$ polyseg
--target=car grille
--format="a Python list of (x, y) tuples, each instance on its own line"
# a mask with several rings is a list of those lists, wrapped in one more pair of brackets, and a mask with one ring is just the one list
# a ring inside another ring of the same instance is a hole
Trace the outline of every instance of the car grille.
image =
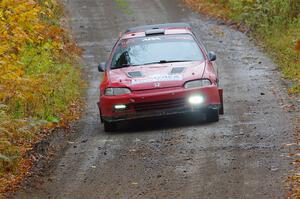
[(139, 112), (155, 110), (169, 109), (176, 108), (184, 107), (186, 103), (185, 104), (185, 99), (177, 99), (175, 100), (169, 100), (161, 101), (149, 102), (137, 103), (133, 104), (135, 111)]

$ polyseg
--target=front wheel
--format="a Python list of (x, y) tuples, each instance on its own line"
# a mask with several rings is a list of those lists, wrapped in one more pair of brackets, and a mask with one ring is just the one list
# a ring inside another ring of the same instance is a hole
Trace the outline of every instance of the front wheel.
[(104, 122), (104, 131), (107, 132), (114, 132), (116, 130), (117, 126), (117, 124), (113, 122)]
[(206, 121), (209, 122), (218, 122), (219, 120), (219, 110), (213, 109), (211, 110), (209, 110), (206, 114)]

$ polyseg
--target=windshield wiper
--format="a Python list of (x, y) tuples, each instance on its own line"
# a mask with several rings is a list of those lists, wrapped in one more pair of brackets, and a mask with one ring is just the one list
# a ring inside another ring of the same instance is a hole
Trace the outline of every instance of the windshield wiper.
[(190, 62), (194, 60), (160, 60), (160, 63), (169, 63), (182, 62)]
[(161, 60), (157, 62), (152, 62), (140, 64), (122, 64), (122, 66), (120, 66), (112, 68), (112, 69), (116, 69), (128, 67), (137, 66), (147, 65), (158, 64), (172, 63), (179, 62), (187, 62), (196, 61), (194, 60)]
[(122, 64), (121, 68), (126, 67), (130, 67), (135, 65), (129, 64)]
[(161, 60), (158, 62), (154, 62), (142, 64), (140, 65), (148, 65), (155, 64), (168, 63), (183, 62), (190, 62), (194, 60)]

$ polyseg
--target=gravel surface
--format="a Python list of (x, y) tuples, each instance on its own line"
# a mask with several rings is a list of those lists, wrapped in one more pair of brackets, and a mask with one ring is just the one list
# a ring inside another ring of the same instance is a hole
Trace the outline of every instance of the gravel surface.
[[(245, 35), (218, 22), (204, 17), (192, 12), (176, 0), (127, 0), (128, 6), (112, 0), (65, 0), (64, 2), (69, 18), (70, 26), (77, 42), (84, 50), (83, 61), (86, 77), (89, 83), (86, 95), (87, 106), (85, 115), (77, 125), (75, 137), (53, 162), (44, 174), (32, 179), (31, 183), (12, 195), (11, 198), (81, 198), (115, 199), (154, 198), (184, 198), (188, 199), (199, 198), (225, 198), (238, 199), (242, 198), (267, 199), (282, 198), (286, 193), (283, 182), (291, 168), (289, 164), (292, 160), (287, 156), (291, 149), (284, 145), (293, 141), (292, 120), (295, 115), (286, 111), (281, 107), (289, 103), (279, 74), (274, 63)], [(224, 89), (225, 113), (218, 123), (207, 124), (194, 118), (181, 117), (159, 120), (142, 121), (130, 123), (130, 128), (114, 133), (105, 133), (100, 122), (96, 104), (99, 94), (98, 86), (102, 76), (97, 71), (97, 64), (105, 60), (119, 33), (131, 26), (166, 22), (187, 22), (191, 23), (197, 36), (203, 40), (208, 49), (217, 53), (221, 85)]]

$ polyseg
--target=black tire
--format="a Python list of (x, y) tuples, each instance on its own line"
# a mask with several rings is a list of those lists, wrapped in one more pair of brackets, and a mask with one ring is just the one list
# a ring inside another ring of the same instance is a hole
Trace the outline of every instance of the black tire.
[(101, 123), (105, 123), (104, 122), (101, 111), (100, 109), (100, 119)]
[(219, 110), (211, 109), (213, 110), (209, 110), (206, 114), (206, 121), (209, 122), (218, 122), (219, 120)]
[(219, 110), (219, 113), (220, 115), (224, 115), (224, 107), (222, 103), (221, 106)]
[(104, 122), (104, 131), (107, 132), (114, 132), (116, 130), (117, 126), (117, 124), (112, 122)]

